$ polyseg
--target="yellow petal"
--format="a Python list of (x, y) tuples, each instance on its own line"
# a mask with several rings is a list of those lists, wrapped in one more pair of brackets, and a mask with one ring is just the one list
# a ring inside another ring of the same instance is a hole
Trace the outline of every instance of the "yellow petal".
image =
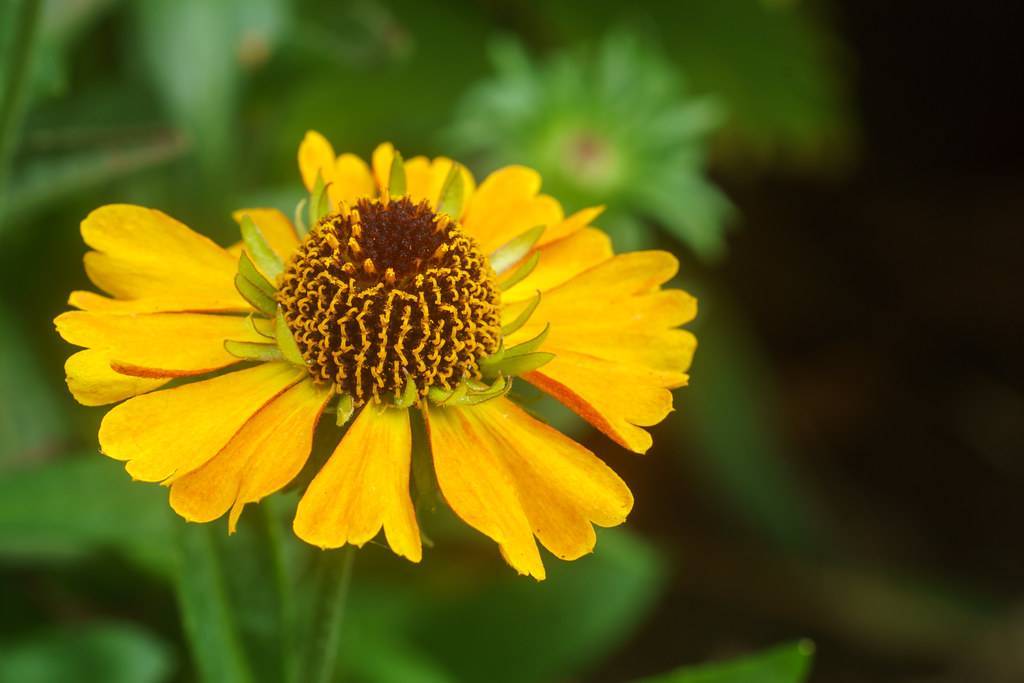
[(249, 216), (260, 230), (268, 244), (282, 262), (286, 264), (300, 242), (291, 220), (279, 210), (271, 208), (247, 208), (233, 212), (233, 219), (240, 224), (245, 216)]
[(538, 194), (541, 183), (540, 175), (531, 169), (520, 166), (508, 166), (493, 173), (484, 180), (474, 193), (466, 207), (462, 223), (467, 232), (476, 239), (485, 254), (491, 253), (512, 239), (533, 228), (543, 225), (550, 228), (561, 223), (564, 215), (560, 204), (550, 196)]
[[(446, 430), (433, 453), (442, 491), (455, 511), (474, 526), (502, 543), (496, 535), (469, 520), (456, 506), (479, 513), (481, 507), (494, 516), (505, 514), (505, 526), (527, 524), (515, 532), (527, 549), (526, 534), (534, 534), (549, 551), (563, 559), (575, 559), (591, 551), (596, 539), (592, 525), (611, 526), (623, 523), (632, 506), (632, 496), (624, 482), (606, 465), (589, 451), (549, 426), (533, 418), (509, 399), (499, 398), (476, 406), (430, 410), (431, 440), (441, 424)], [(440, 472), (449, 465), (453, 456), (460, 459), (487, 458), (486, 479), (474, 482), (469, 479), (480, 474), (476, 471), (462, 472), (465, 462), (444, 476), (449, 485), (447, 491)], [(473, 444), (473, 450), (458, 450), (456, 430), (462, 431), (462, 445)], [(506, 558), (515, 556), (508, 545), (502, 545)], [(513, 562), (513, 566), (523, 572), (528, 569)], [(502, 528), (497, 523), (490, 528)]]
[(551, 227), (545, 231), (538, 242), (538, 246), (544, 245), (561, 240), (589, 226), (604, 210), (604, 205), (586, 208), (576, 212), (558, 224)]
[(515, 479), (521, 503), (536, 536), (547, 549), (561, 559), (572, 560), (590, 552), (596, 540), (591, 523), (606, 527), (622, 524), (632, 507), (633, 498), (626, 484), (603, 462), (588, 450), (546, 424), (535, 419), (510, 400), (499, 398), (472, 408), (474, 416), (502, 447), (500, 455)]
[[(528, 323), (505, 340), (509, 347), (535, 336), (549, 323), (550, 329), (541, 350), (554, 353), (557, 358), (524, 378), (561, 401), (621, 445), (636, 452), (644, 452), (652, 445), (650, 435), (640, 427), (657, 424), (673, 409), (670, 389), (684, 385), (697, 341), (691, 333), (674, 328), (693, 319), (696, 313), (696, 300), (684, 291), (659, 289), (677, 271), (678, 263), (669, 253), (652, 251), (618, 255), (590, 268), (545, 293)], [(502, 313), (505, 320), (512, 319), (527, 303), (523, 301), (507, 305)]]
[(672, 409), (672, 396), (669, 389), (686, 383), (686, 374), (652, 370), (648, 368), (611, 361), (569, 351), (556, 350), (554, 359), (538, 370), (523, 376), (527, 381), (553, 396), (622, 446), (637, 453), (645, 453), (653, 443), (650, 434), (639, 427), (655, 425), (664, 419)]
[(335, 162), (332, 181), (328, 189), (328, 196), (335, 207), (341, 202), (352, 204), (359, 198), (375, 196), (375, 184), (369, 168), (364, 160), (355, 155), (346, 153), (339, 156)]
[(272, 399), (300, 379), (304, 371), (286, 363), (265, 363), (251, 368), (133, 398), (112, 409), (103, 419), (98, 433), (102, 452), (115, 459), (127, 462), (126, 469), (133, 478), (145, 481), (164, 481), (182, 476), (196, 469), (216, 455), (252, 416)]
[[(651, 251), (618, 255), (582, 272), (560, 285), (545, 292), (527, 327), (517, 334), (525, 336), (550, 322), (552, 326), (593, 332), (600, 329), (653, 330), (672, 328), (691, 321), (696, 315), (697, 303), (694, 297), (678, 289), (661, 290), (660, 285), (673, 275), (677, 268), (677, 261), (669, 253)], [(513, 319), (525, 305), (525, 301), (506, 305), (503, 315), (506, 319)]]
[(69, 357), (65, 364), (66, 382), (74, 398), (83, 405), (96, 406), (118, 402), (127, 398), (151, 391), (165, 384), (169, 379), (154, 379), (129, 376), (116, 372), (111, 368), (109, 355), (105, 351), (95, 350), (82, 350)]
[(502, 457), (504, 447), (483, 424), (472, 408), (429, 408), (425, 412), (434, 464), (440, 489), (452, 510), (468, 524), (497, 542), (503, 557), (520, 574), (530, 575), (539, 580), (545, 578), (545, 570), (531, 530), (531, 525), (521, 502), (517, 482)]
[(266, 338), (259, 336), (244, 317), (181, 313), (124, 314), (83, 311), (72, 311), (59, 315), (55, 321), (58, 332), (67, 342), (80, 346), (104, 351), (116, 372), (143, 377), (170, 377), (203, 374), (238, 363), (239, 359), (224, 350), (224, 341), (228, 339), (266, 343)]
[(378, 145), (372, 153), (372, 167), (377, 186), (381, 194), (383, 195), (388, 186), (390, 177), (391, 168), (395, 152), (394, 146), (389, 142), (385, 142)]
[(306, 133), (298, 151), (298, 164), (303, 183), (308, 191), (312, 191), (318, 176), (326, 183), (334, 180), (335, 158), (335, 153), (329, 141), (318, 132), (310, 130)]
[(171, 486), (170, 504), (181, 516), (190, 521), (205, 522), (218, 518), (231, 509), (229, 528), (232, 533), (243, 507), (281, 489), (300, 472), (310, 453), (315, 426), (332, 392), (329, 386), (319, 387), (309, 380), (304, 380), (287, 390), (255, 413), (216, 456), (197, 469), (175, 480)]
[(131, 205), (108, 205), (95, 210), (82, 222), (81, 229), (85, 242), (96, 250), (85, 254), (86, 273), (96, 285), (118, 298), (134, 300), (151, 299), (154, 307), (168, 301), (185, 310), (208, 311), (248, 310), (249, 306), (232, 285), (238, 262), (226, 250), (159, 211)]
[[(417, 156), (405, 162), (407, 191), (412, 201), (417, 202), (426, 200), (432, 208), (436, 209), (438, 205), (438, 200), (454, 161), (445, 157), (440, 157), (430, 160), (422, 156)], [(464, 166), (460, 166), (463, 184), (463, 214), (474, 191), (475, 182), (471, 173)], [(461, 217), (455, 216), (456, 220)]]
[(294, 532), (306, 542), (324, 548), (337, 548), (348, 543), (361, 546), (376, 536), (383, 527), (387, 540), (393, 551), (415, 562), (420, 561), (422, 554), (419, 530), (409, 492), (409, 480), (411, 461), (411, 435), (408, 411), (403, 409), (368, 407), (362, 410), (328, 461), (314, 479), (300, 501), (294, 522)]
[(561, 240), (539, 247), (540, 257), (538, 264), (529, 276), (503, 293), (502, 300), (504, 304), (532, 299), (538, 290), (545, 292), (562, 284), (580, 273), (613, 257), (613, 252), (610, 238), (603, 232), (595, 228), (584, 228)]
[[(109, 298), (93, 292), (78, 290), (72, 292), (68, 299), (69, 305), (82, 310), (99, 312), (122, 313), (184, 312), (198, 310), (207, 310), (194, 307), (194, 299), (169, 296), (162, 297), (158, 299), (150, 298), (127, 300)], [(214, 310), (210, 312), (221, 312)]]

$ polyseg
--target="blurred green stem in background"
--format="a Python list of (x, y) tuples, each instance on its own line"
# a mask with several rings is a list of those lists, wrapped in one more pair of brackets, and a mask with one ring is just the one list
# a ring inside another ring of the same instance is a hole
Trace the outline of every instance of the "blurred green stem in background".
[(285, 683), (292, 683), (297, 681), (298, 668), (296, 630), (298, 623), (295, 605), (295, 592), (289, 567), (289, 558), (287, 548), (287, 541), (284, 537), (280, 522), (286, 516), (280, 498), (276, 496), (270, 496), (263, 501), (259, 508), (262, 515), (272, 556), (273, 571), (277, 587), (280, 610), (280, 620), (282, 627), (282, 667)]
[(176, 587), (183, 622), (195, 663), (202, 680), (226, 683), (250, 683), (253, 678), (246, 659), (234, 613), (229, 602), (221, 562), (210, 534), (214, 531), (207, 525), (189, 524), (179, 526), (178, 532), (180, 554), (176, 577)]
[(339, 645), (339, 638), (351, 580), (356, 550), (349, 546), (341, 550), (324, 550), (317, 558), (317, 568), (313, 595), (311, 633), (307, 640), (310, 649), (305, 658), (304, 674), (298, 679), (306, 683), (328, 683), (333, 680)]
[(6, 27), (6, 33), (0, 34), (0, 66), (3, 70), (0, 82), (0, 206), (3, 205), (10, 159), (27, 100), (34, 47), (38, 31), (42, 2), (38, 0), (9, 0), (0, 10), (0, 32)]

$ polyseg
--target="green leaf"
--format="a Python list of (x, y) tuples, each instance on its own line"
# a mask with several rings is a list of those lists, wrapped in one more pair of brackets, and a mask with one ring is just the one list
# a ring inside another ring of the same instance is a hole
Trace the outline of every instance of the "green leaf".
[(243, 360), (267, 362), (281, 360), (285, 357), (277, 344), (265, 344), (256, 342), (225, 340), (223, 345), (226, 351), (232, 355)]
[(439, 193), (437, 204), (437, 212), (446, 214), (452, 218), (457, 220), (461, 214), (464, 201), (465, 190), (461, 164), (453, 163)]
[(305, 360), (284, 318), (283, 312), (279, 307), (275, 319), (275, 335), (278, 347), (284, 359), (294, 364), (305, 367)]
[(805, 640), (780, 646), (752, 655), (721, 662), (711, 663), (693, 667), (685, 667), (673, 672), (638, 680), (636, 683), (804, 683), (809, 675), (814, 651), (813, 643)]
[(506, 291), (523, 280), (531, 274), (539, 262), (540, 258), (540, 251), (535, 251), (509, 276), (505, 279), (499, 282), (499, 287), (504, 291)]
[(172, 650), (168, 645), (137, 626), (129, 624), (91, 622), (84, 625), (53, 629), (11, 642), (0, 644), (0, 681), (12, 683), (27, 683), (37, 681), (101, 681), (105, 683), (162, 683), (170, 679), (174, 671), (174, 659)]
[(275, 316), (277, 307), (276, 302), (272, 297), (267, 295), (262, 289), (240, 273), (237, 273), (234, 282), (236, 288), (243, 297), (255, 308), (266, 316)]
[(250, 683), (253, 679), (246, 660), (232, 606), (227, 595), (221, 562), (210, 534), (215, 532), (208, 525), (178, 524), (178, 562), (176, 574), (176, 590), (185, 630), (194, 660), (202, 680), (208, 683)]
[(273, 281), (283, 272), (283, 265), (280, 259), (267, 242), (261, 230), (249, 216), (245, 215), (241, 220), (240, 229), (244, 244), (255, 264), (266, 277)]
[(404, 162), (400, 153), (395, 149), (393, 156), (391, 167), (389, 173), (389, 178), (387, 190), (388, 196), (393, 197), (400, 197), (406, 194), (406, 175), (404, 166)]
[(516, 317), (514, 320), (502, 327), (502, 334), (506, 336), (512, 334), (520, 329), (529, 319), (535, 311), (541, 300), (541, 292), (538, 290), (535, 297), (529, 303)]
[(490, 256), (490, 263), (496, 274), (500, 275), (524, 258), (539, 240), (547, 226), (541, 225), (525, 231), (497, 249)]
[(166, 492), (158, 487), (133, 482), (120, 464), (94, 452), (86, 452), (30, 468), (7, 472), (0, 476), (0, 556), (9, 561), (23, 560), (37, 562), (41, 559), (72, 559), (106, 548), (112, 548), (159, 572), (169, 573), (173, 563), (171, 524), (173, 514), (167, 504)]

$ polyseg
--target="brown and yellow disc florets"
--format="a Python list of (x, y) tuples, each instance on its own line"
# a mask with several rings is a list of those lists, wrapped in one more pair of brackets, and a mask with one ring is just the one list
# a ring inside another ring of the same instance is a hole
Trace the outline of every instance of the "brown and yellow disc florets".
[(340, 391), (351, 395), (357, 407), (370, 400), (387, 401), (403, 393), (411, 380), (421, 397), (432, 387), (452, 389), (464, 380), (480, 378), (479, 360), (497, 350), (501, 336), (499, 294), (491, 268), (472, 239), (444, 214), (435, 214), (426, 202), (416, 204), (406, 198), (389, 200), (362, 199), (320, 219), (303, 242), (283, 273), (277, 297), (287, 324), (312, 375), (319, 381), (333, 383)]

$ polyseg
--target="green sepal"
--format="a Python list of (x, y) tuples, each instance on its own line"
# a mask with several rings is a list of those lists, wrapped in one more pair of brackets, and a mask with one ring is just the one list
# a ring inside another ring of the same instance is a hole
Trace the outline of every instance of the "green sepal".
[(407, 408), (413, 405), (416, 401), (418, 397), (418, 389), (412, 378), (409, 378), (406, 383), (401, 395), (396, 395), (395, 402), (395, 407), (400, 408)]
[(541, 332), (534, 337), (515, 346), (506, 349), (505, 354), (505, 359), (521, 356), (537, 351), (546, 339), (550, 330), (550, 323), (547, 323)]
[(239, 272), (235, 277), (234, 283), (237, 290), (256, 310), (268, 316), (273, 316), (276, 311), (276, 303), (273, 297), (267, 294), (258, 286), (245, 277)]
[(495, 272), (500, 275), (524, 258), (539, 240), (546, 228), (546, 225), (539, 225), (522, 233), (494, 251), (490, 256), (490, 263)]
[(327, 187), (318, 171), (317, 179), (311, 192), (309, 207), (309, 220), (308, 222), (310, 229), (324, 216), (329, 212), (329, 196), (327, 191)]
[(250, 258), (247, 252), (243, 250), (240, 254), (238, 268), (237, 272), (267, 296), (272, 299), (274, 298), (276, 291), (275, 287), (262, 275)]
[(258, 317), (251, 313), (247, 318), (252, 329), (259, 335), (269, 339), (275, 339), (274, 321), (263, 317)]
[(281, 352), (285, 360), (300, 366), (305, 367), (305, 360), (297, 344), (291, 331), (288, 327), (284, 317), (283, 312), (279, 307), (275, 316), (274, 333), (277, 345)]
[(311, 227), (307, 220), (303, 217), (308, 201), (308, 199), (304, 197), (297, 203), (294, 213), (294, 225), (297, 233), (300, 240), (307, 235)]
[(507, 356), (499, 362), (486, 368), (481, 363), (481, 371), (488, 377), (493, 377), (498, 375), (517, 376), (536, 370), (555, 358), (555, 354), (546, 352), (532, 352), (514, 356)]
[(540, 252), (536, 251), (525, 261), (507, 278), (499, 283), (499, 287), (502, 291), (506, 291), (523, 280), (531, 274), (539, 262), (540, 258)]
[(468, 393), (469, 389), (465, 383), (460, 383), (452, 390), (448, 390), (438, 387), (431, 387), (428, 391), (428, 398), (437, 405), (442, 406), (456, 403), (464, 396)]
[(336, 423), (338, 427), (345, 425), (352, 416), (355, 410), (354, 400), (351, 394), (345, 393), (340, 396), (336, 405)]
[(510, 335), (519, 330), (527, 322), (534, 312), (539, 304), (541, 299), (541, 293), (538, 289), (534, 298), (517, 316), (513, 321), (502, 327), (501, 331), (504, 336)]
[(460, 164), (453, 162), (438, 197), (437, 204), (437, 213), (444, 213), (457, 220), (461, 213), (465, 196), (464, 182)]
[(249, 254), (261, 272), (274, 281), (283, 271), (283, 264), (277, 254), (271, 249), (262, 232), (249, 215), (245, 215), (242, 219), (240, 228), (244, 244)]
[(499, 376), (491, 386), (475, 391), (471, 390), (463, 396), (455, 398), (451, 398), (445, 405), (458, 405), (463, 406), (480, 404), (507, 394), (510, 390), (512, 385), (512, 377)]
[(392, 164), (390, 169), (387, 192), (389, 197), (399, 197), (406, 194), (406, 175), (403, 158), (396, 149), (393, 154)]
[(225, 340), (224, 345), (225, 350), (232, 355), (243, 360), (260, 361), (271, 361), (282, 360), (283, 356), (277, 345), (245, 341)]

